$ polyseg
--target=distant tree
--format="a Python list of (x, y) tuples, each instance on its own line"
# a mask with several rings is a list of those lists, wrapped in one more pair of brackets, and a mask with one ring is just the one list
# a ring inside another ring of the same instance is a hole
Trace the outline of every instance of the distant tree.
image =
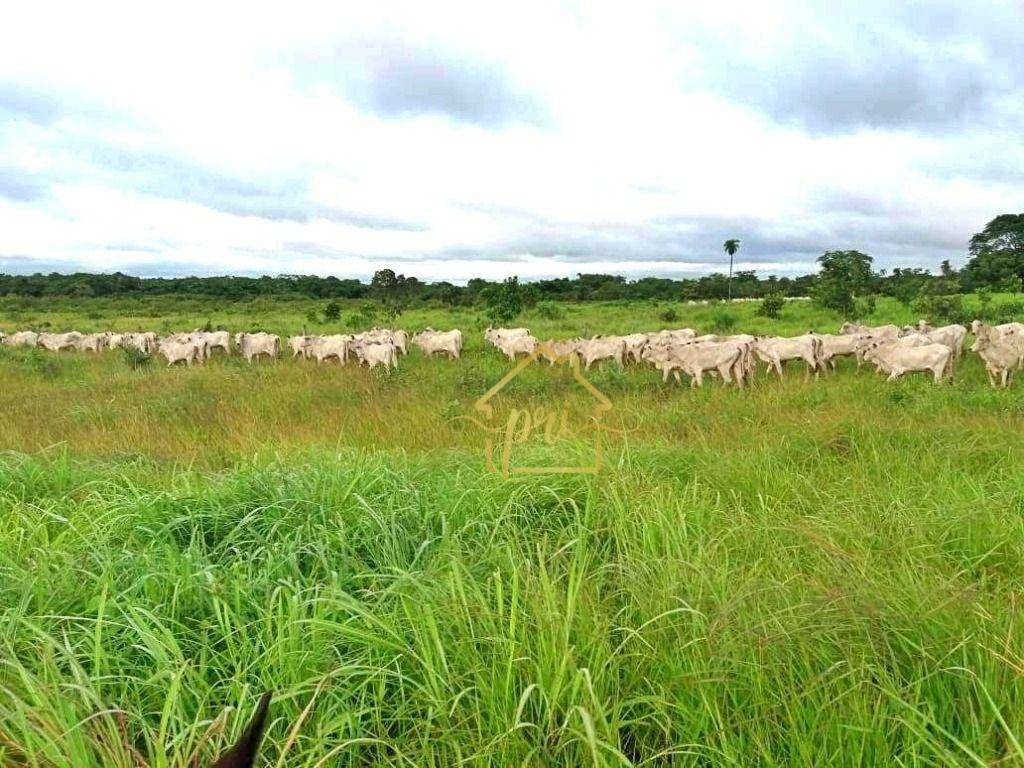
[(993, 287), (1024, 284), (1024, 213), (1000, 215), (990, 221), (982, 231), (972, 236), (969, 248), (971, 257), (962, 272), (962, 280), (965, 289), (972, 290), (984, 285)]
[(729, 267), (728, 290), (728, 299), (732, 299), (732, 286), (733, 264), (734, 255), (739, 249), (741, 240), (732, 238), (734, 239), (728, 239), (724, 242), (723, 247), (724, 251), (729, 255)]
[(510, 321), (520, 314), (523, 308), (522, 291), (517, 276), (513, 276), (500, 283), (489, 286), (483, 293), (489, 319), (493, 322), (505, 323)]
[(761, 302), (757, 314), (773, 319), (779, 319), (786, 302), (785, 296), (779, 292), (766, 294)]
[(871, 256), (858, 251), (828, 251), (816, 260), (821, 266), (818, 282), (814, 292), (814, 298), (819, 305), (838, 312), (847, 317), (853, 317), (857, 311), (855, 300), (857, 296), (867, 293), (872, 283)]

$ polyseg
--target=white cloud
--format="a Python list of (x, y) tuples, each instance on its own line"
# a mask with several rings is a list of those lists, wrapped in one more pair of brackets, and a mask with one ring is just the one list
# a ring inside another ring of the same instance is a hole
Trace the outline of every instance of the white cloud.
[(788, 274), (807, 271), (826, 247), (859, 247), (883, 265), (934, 266), (943, 258), (962, 260), (968, 236), (996, 214), (1024, 207), (1024, 155), (1013, 150), (1024, 67), (1005, 54), (1006, 25), (1021, 15), (1013, 4), (994, 3), (982, 16), (964, 14), (951, 2), (923, 4), (915, 14), (882, 3), (839, 17), (831, 4), (521, 4), (502, 6), (478, 3), (292, 4), (263, 13), (249, 4), (183, 4), (160, 14), (140, 5), (23, 4), (10, 11), (0, 32), (0, 259), (17, 257), (19, 270), (71, 264), (83, 268), (164, 271), (306, 272), (365, 276), (385, 264), (425, 279), (563, 275), (583, 271), (670, 274), (721, 269), (721, 239), (740, 236), (751, 268)]

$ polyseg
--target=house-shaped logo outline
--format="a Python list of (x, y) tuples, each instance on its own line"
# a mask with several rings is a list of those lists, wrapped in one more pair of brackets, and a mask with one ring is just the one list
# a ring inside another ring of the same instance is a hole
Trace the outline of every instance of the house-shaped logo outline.
[[(529, 466), (525, 467), (497, 466), (494, 462), (494, 442), (489, 436), (485, 445), (485, 458), (487, 470), (496, 473), (501, 473), (507, 478), (513, 474), (557, 474), (561, 473), (596, 474), (600, 470), (602, 455), (601, 430), (597, 428), (594, 433), (594, 464), (582, 466)], [(549, 349), (548, 341), (537, 345), (533, 353), (524, 358), (482, 396), (475, 401), (473, 408), (488, 419), (493, 418), (493, 408), (489, 402), (524, 370), (535, 363), (542, 354)], [(613, 406), (610, 400), (588, 380), (581, 371), (579, 357), (574, 351), (567, 354), (559, 354), (554, 359), (554, 365), (568, 360), (573, 377), (596, 402), (592, 412), (595, 421), (599, 424), (601, 419)]]

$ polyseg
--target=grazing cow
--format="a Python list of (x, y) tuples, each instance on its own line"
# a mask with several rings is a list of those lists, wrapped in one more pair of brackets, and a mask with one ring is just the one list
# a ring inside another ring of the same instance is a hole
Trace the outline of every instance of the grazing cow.
[(590, 369), (592, 363), (607, 359), (615, 360), (619, 366), (623, 368), (626, 349), (626, 344), (622, 337), (615, 336), (611, 337), (595, 337), (589, 340), (577, 339), (577, 350), (586, 370)]
[(977, 352), (984, 362), (990, 383), (992, 387), (997, 387), (997, 378), (1003, 388), (1007, 387), (1014, 371), (1020, 369), (1024, 363), (1024, 335), (1010, 329), (1005, 335), (999, 336), (984, 334), (979, 335), (970, 350)]
[(351, 345), (355, 343), (352, 336), (341, 334), (337, 334), (319, 337), (313, 337), (313, 342), (309, 352), (316, 359), (318, 366), (326, 359), (335, 358), (342, 364), (346, 363)]
[(577, 345), (575, 341), (571, 340), (555, 340), (551, 339), (546, 342), (541, 343), (539, 347), (542, 357), (547, 360), (551, 366), (560, 361), (564, 361), (568, 362), (570, 357), (576, 353), (577, 349)]
[(622, 337), (625, 347), (625, 355), (626, 361), (641, 362), (643, 351), (650, 341), (651, 334), (647, 333), (634, 333)]
[(862, 335), (867, 334), (879, 338), (889, 340), (894, 340), (901, 335), (901, 329), (894, 325), (868, 326), (844, 322), (838, 331), (842, 335)]
[(305, 335), (288, 337), (287, 344), (293, 353), (292, 360), (300, 356), (308, 360), (312, 355), (313, 348), (320, 337)]
[(235, 333), (234, 342), (250, 365), (254, 359), (262, 355), (266, 355), (272, 359), (277, 359), (280, 349), (279, 338), (276, 334), (269, 334), (264, 332), (248, 333)]
[(947, 345), (951, 350), (955, 358), (959, 358), (963, 352), (963, 348), (967, 330), (963, 325), (956, 324), (934, 328), (920, 333), (932, 342)]
[(921, 333), (927, 333), (935, 329), (930, 325), (926, 319), (919, 319), (916, 330)]
[(797, 337), (765, 337), (756, 339), (753, 343), (753, 351), (757, 357), (766, 364), (769, 372), (774, 369), (782, 381), (783, 376), (782, 363), (788, 360), (803, 359), (806, 364), (806, 379), (810, 378), (813, 371), (816, 375), (820, 368), (819, 361), (822, 356), (822, 341), (814, 334), (807, 334)]
[(885, 342), (875, 341), (865, 350), (864, 357), (881, 371), (889, 374), (888, 382), (898, 378), (909, 372), (931, 371), (937, 383), (947, 374), (952, 376), (952, 352), (947, 346), (939, 344), (929, 344), (921, 346), (906, 346), (893, 342)]
[(202, 341), (204, 350), (204, 357), (209, 358), (214, 348), (220, 348), (227, 354), (231, 353), (230, 340), (230, 335), (228, 331), (201, 331), (197, 329), (193, 332), (193, 336)]
[(124, 346), (125, 334), (119, 333), (107, 332), (107, 348), (112, 350), (120, 348)]
[(66, 349), (76, 349), (82, 334), (75, 332), (70, 332), (61, 334), (49, 333), (43, 333), (39, 335), (38, 340), (39, 345), (50, 351), (60, 351)]
[(39, 334), (33, 331), (20, 331), (12, 334), (7, 340), (7, 344), (12, 347), (34, 347), (38, 345), (39, 338)]
[(502, 349), (502, 342), (508, 340), (520, 337), (531, 336), (529, 329), (525, 328), (495, 328), (488, 326), (484, 333), (485, 341), (498, 349)]
[(680, 370), (691, 376), (690, 388), (702, 387), (703, 372), (717, 372), (725, 386), (734, 380), (739, 387), (743, 387), (744, 377), (744, 369), (742, 344), (734, 342), (699, 342), (685, 344), (650, 346), (644, 350), (643, 358), (662, 371), (664, 383), (672, 372), (678, 383)]
[(168, 360), (168, 367), (183, 361), (190, 367), (197, 362), (201, 362), (202, 356), (202, 346), (192, 339), (183, 339), (171, 337), (161, 341), (158, 346), (159, 352)]
[(862, 361), (858, 353), (858, 343), (861, 339), (860, 335), (848, 334), (815, 334), (821, 342), (820, 359), (821, 369), (826, 372), (836, 370), (836, 357), (855, 357), (859, 369)]
[(156, 350), (158, 346), (158, 342), (155, 333), (149, 332), (145, 333), (127, 333), (122, 335), (120, 346), (130, 348), (136, 349), (142, 352), (149, 354)]
[(371, 370), (379, 365), (382, 365), (389, 369), (398, 367), (398, 354), (397, 347), (390, 341), (377, 342), (359, 341), (353, 347), (360, 364), (366, 363)]
[(408, 349), (409, 335), (405, 330), (400, 329), (392, 332), (392, 342), (401, 355), (408, 355)]
[(537, 345), (537, 339), (530, 335), (517, 335), (512, 337), (499, 337), (497, 343), (497, 348), (511, 360), (515, 360), (517, 355), (524, 354), (528, 356), (533, 354)]
[(449, 331), (438, 331), (428, 328), (423, 331), (414, 335), (411, 343), (420, 348), (429, 358), (435, 354), (446, 354), (452, 359), (460, 359), (463, 342), (462, 332), (457, 329)]
[(108, 336), (104, 333), (93, 333), (82, 335), (76, 342), (75, 346), (78, 351), (90, 351), (96, 353), (101, 352), (106, 346)]

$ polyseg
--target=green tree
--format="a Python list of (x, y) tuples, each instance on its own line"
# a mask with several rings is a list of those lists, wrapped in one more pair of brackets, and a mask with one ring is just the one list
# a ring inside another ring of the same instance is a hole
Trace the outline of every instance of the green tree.
[(735, 253), (739, 250), (741, 240), (732, 238), (725, 241), (723, 245), (723, 249), (729, 256), (728, 296), (731, 301), (732, 289), (733, 263)]
[(757, 312), (759, 315), (773, 319), (779, 319), (786, 302), (785, 296), (780, 292), (774, 292), (764, 296)]
[(816, 260), (821, 265), (818, 283), (813, 292), (814, 299), (821, 306), (838, 312), (849, 319), (857, 313), (856, 296), (868, 293), (873, 279), (871, 267), (873, 257), (858, 251), (828, 251)]
[(323, 311), (323, 317), (326, 322), (335, 322), (340, 318), (342, 309), (340, 304), (336, 301), (330, 301), (325, 307)]
[(1020, 283), (1024, 286), (1024, 213), (1000, 215), (990, 221), (982, 231), (972, 236), (969, 249), (971, 257), (962, 272), (962, 281), (965, 289), (973, 290), (980, 286), (1001, 286)]
[(483, 292), (488, 318), (493, 322), (505, 323), (510, 321), (521, 313), (523, 305), (522, 289), (519, 284), (517, 276), (513, 276), (498, 284), (489, 285)]

